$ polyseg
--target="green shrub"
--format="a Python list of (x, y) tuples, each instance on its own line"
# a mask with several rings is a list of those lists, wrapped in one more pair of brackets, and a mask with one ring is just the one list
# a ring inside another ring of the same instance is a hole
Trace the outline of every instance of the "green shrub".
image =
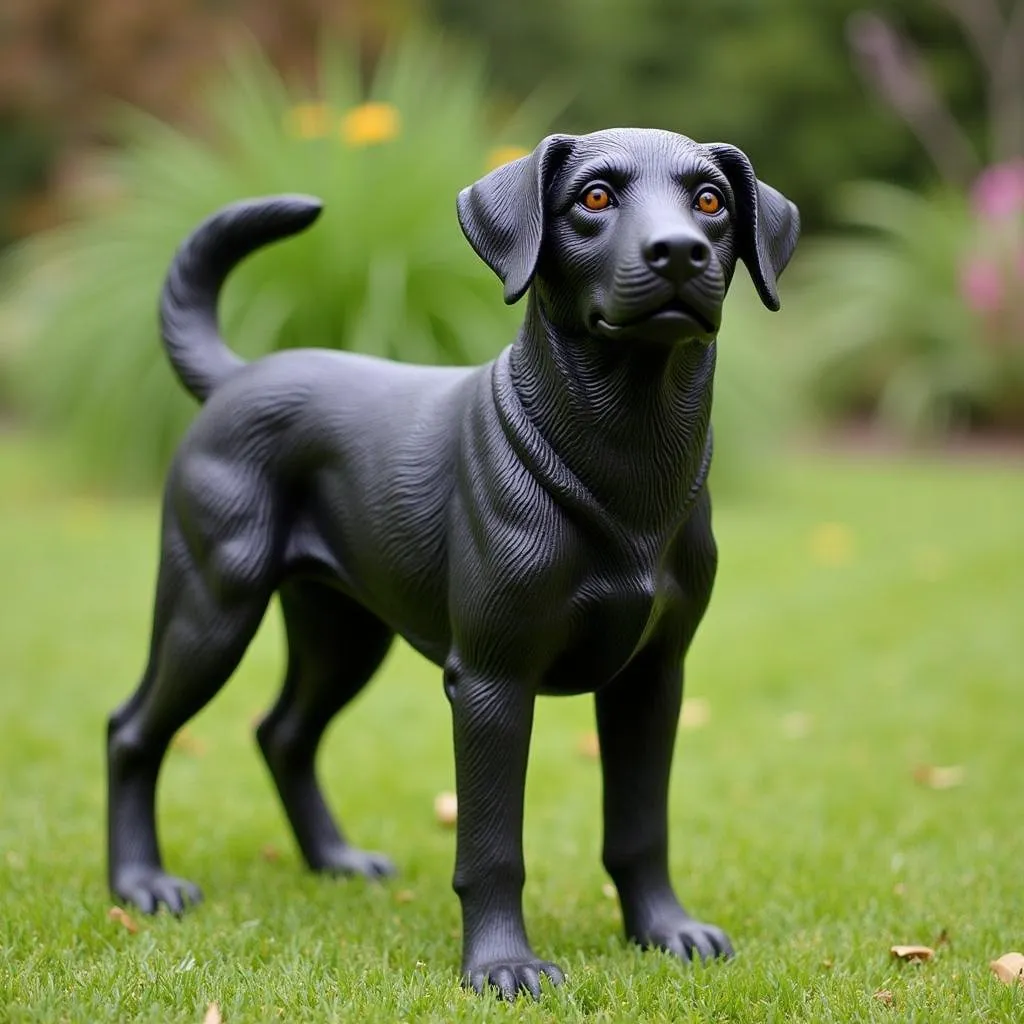
[[(841, 213), (858, 235), (808, 245), (795, 278), (796, 300), (802, 312), (808, 390), (813, 403), (829, 419), (875, 418), (883, 425), (907, 437), (940, 436), (956, 430), (985, 428), (1018, 429), (1024, 426), (1024, 271), (1015, 268), (1012, 254), (993, 253), (992, 226), (973, 218), (967, 198), (952, 192), (926, 196), (881, 183), (861, 183), (842, 190)], [(995, 275), (998, 291), (984, 292), (987, 275)]]
[(783, 309), (777, 313), (768, 312), (761, 304), (744, 266), (740, 264), (726, 301), (718, 350), (713, 411), (716, 450), (710, 479), (715, 496), (744, 494), (769, 479), (779, 445), (806, 422), (807, 408), (800, 395), (799, 361), (794, 358), (795, 338), (801, 337), (802, 321), (789, 270), (779, 283)]
[(1024, 429), (1024, 151), (1019, 126), (1024, 124), (1024, 93), (1006, 76), (1020, 77), (1019, 52), (1024, 40), (1024, 2), (1011, 14), (990, 3), (980, 21), (970, 15), (971, 5), (947, 5), (982, 56), (991, 115), (988, 166), (935, 87), (913, 45), (881, 16), (864, 13), (851, 21), (849, 39), (862, 72), (912, 130), (931, 157), (944, 183), (942, 191), (919, 195), (890, 184), (866, 183), (846, 187), (840, 195), (839, 215), (850, 233), (805, 251), (799, 300), (808, 316), (805, 330), (810, 396), (827, 417), (872, 416), (905, 435), (939, 435), (962, 428)]
[[(64, 435), (83, 477), (108, 483), (146, 486), (158, 481), (196, 406), (175, 380), (158, 340), (156, 306), (164, 275), (177, 244), (207, 213), (239, 197), (280, 192), (308, 192), (325, 199), (325, 212), (311, 231), (254, 255), (233, 274), (224, 294), (220, 319), (231, 346), (249, 359), (278, 348), (312, 345), (346, 348), (411, 361), (458, 364), (486, 361), (512, 340), (524, 309), (503, 306), (500, 283), (472, 251), (458, 227), (454, 200), (459, 189), (540, 138), (554, 102), (540, 94), (498, 131), (492, 129), (479, 66), (422, 37), (408, 37), (384, 57), (365, 97), (349, 54), (326, 51), (320, 66), (320, 94), (314, 101), (287, 88), (259, 53), (243, 53), (207, 97), (208, 137), (190, 136), (131, 110), (123, 119), (124, 146), (111, 167), (119, 194), (87, 209), (74, 224), (33, 241), (16, 254), (5, 316), (22, 340), (17, 396), (26, 412)], [(749, 282), (742, 276), (729, 303), (716, 390), (716, 482), (731, 488), (747, 479), (779, 421), (774, 359), (762, 336), (771, 316), (760, 309)]]
[(499, 147), (534, 143), (543, 133), (545, 100), (526, 105), (500, 129), (493, 130), (479, 64), (423, 37), (408, 37), (382, 58), (366, 96), (358, 84), (357, 62), (347, 53), (327, 49), (320, 64), (320, 95), (314, 101), (288, 88), (258, 52), (240, 54), (206, 99), (207, 138), (193, 137), (130, 110), (123, 116), (123, 146), (112, 168), (120, 193), (114, 201), (92, 206), (71, 226), (38, 238), (16, 253), (10, 287), (24, 338), (20, 395), (27, 409), (71, 437), (86, 474), (143, 484), (158, 478), (195, 407), (173, 378), (157, 336), (156, 305), (165, 272), (177, 244), (206, 214), (240, 197), (280, 192), (307, 192), (324, 198), (326, 210), (314, 229), (254, 256), (233, 274), (222, 303), (222, 324), (232, 346), (249, 358), (280, 348), (309, 344), (350, 348), (411, 361), (476, 362), (489, 358), (511, 339), (522, 312), (502, 304), (499, 284), (464, 241), (455, 216), (455, 195), (496, 160), (516, 153)]
[(845, 222), (863, 232), (858, 236), (825, 240), (809, 245), (796, 274), (806, 342), (808, 384), (813, 401), (828, 418), (878, 417), (887, 425), (912, 433), (943, 428), (959, 415), (968, 396), (984, 391), (984, 367), (957, 289), (957, 256), (963, 247), (968, 221), (965, 203), (956, 195), (928, 198), (883, 183), (863, 183), (842, 189), (839, 208)]

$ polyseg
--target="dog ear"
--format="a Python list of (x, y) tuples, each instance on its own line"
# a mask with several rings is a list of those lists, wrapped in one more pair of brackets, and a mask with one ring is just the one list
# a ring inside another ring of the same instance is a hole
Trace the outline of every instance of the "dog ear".
[(747, 266), (762, 302), (774, 312), (781, 308), (777, 290), (777, 280), (793, 254), (800, 232), (800, 216), (797, 207), (779, 192), (756, 178), (750, 160), (740, 149), (724, 143), (713, 143), (705, 147), (711, 152), (732, 186), (737, 207), (739, 255)]
[(544, 197), (555, 171), (569, 153), (575, 140), (572, 135), (551, 135), (542, 140), (531, 154), (502, 165), (459, 193), (457, 204), (459, 222), (466, 237), (475, 251), (503, 282), (505, 303), (514, 304), (525, 294), (533, 278), (541, 246), (544, 224)]

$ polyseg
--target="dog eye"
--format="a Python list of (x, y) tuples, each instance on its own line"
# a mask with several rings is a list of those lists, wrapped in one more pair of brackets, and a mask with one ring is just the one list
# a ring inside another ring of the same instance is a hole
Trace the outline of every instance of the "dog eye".
[(699, 195), (695, 204), (696, 208), (706, 215), (714, 215), (720, 212), (724, 205), (720, 196), (717, 192), (710, 189), (704, 189)]
[(595, 211), (600, 211), (605, 209), (612, 205), (612, 196), (610, 191), (606, 186), (594, 184), (587, 187), (581, 195), (581, 202), (588, 210)]

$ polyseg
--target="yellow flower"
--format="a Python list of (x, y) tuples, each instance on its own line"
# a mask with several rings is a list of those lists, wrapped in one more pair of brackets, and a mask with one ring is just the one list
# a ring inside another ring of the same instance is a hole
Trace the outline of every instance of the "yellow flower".
[(521, 147), (515, 146), (501, 146), (494, 149), (488, 154), (487, 161), (487, 170), (489, 171), (515, 160), (528, 155), (530, 151)]
[(350, 110), (343, 116), (340, 130), (343, 141), (353, 147), (361, 147), (381, 143), (394, 139), (399, 133), (400, 119), (398, 110), (390, 103), (365, 103)]
[(330, 134), (333, 120), (332, 113), (328, 105), (321, 103), (308, 103), (295, 106), (287, 113), (286, 126), (289, 134), (293, 137), (304, 140), (311, 140), (325, 138)]
[(834, 566), (848, 563), (853, 556), (854, 540), (851, 530), (843, 523), (832, 522), (820, 524), (814, 531), (810, 539), (811, 554), (817, 564)]

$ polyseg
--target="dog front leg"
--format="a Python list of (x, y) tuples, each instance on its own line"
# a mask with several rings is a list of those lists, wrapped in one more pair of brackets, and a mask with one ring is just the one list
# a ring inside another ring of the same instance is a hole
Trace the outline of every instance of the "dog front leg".
[(534, 689), (521, 680), (500, 680), (450, 664), (445, 673), (445, 689), (452, 707), (458, 808), (457, 846), (454, 887), (461, 901), (463, 925), (463, 982), (479, 992), (492, 985), (508, 1000), (524, 990), (539, 999), (541, 974), (557, 985), (564, 979), (558, 966), (538, 958), (528, 943), (522, 909), (522, 891), (525, 879), (522, 837), (526, 770), (535, 699)]
[(641, 657), (609, 687), (596, 693), (596, 708), (603, 779), (604, 844), (603, 861), (618, 890), (627, 938), (642, 946), (665, 949), (685, 959), (708, 959), (733, 955), (729, 939), (719, 928), (693, 919), (680, 904), (670, 881), (668, 859), (668, 809), (669, 779), (682, 695), (682, 671), (677, 661), (650, 653)]

